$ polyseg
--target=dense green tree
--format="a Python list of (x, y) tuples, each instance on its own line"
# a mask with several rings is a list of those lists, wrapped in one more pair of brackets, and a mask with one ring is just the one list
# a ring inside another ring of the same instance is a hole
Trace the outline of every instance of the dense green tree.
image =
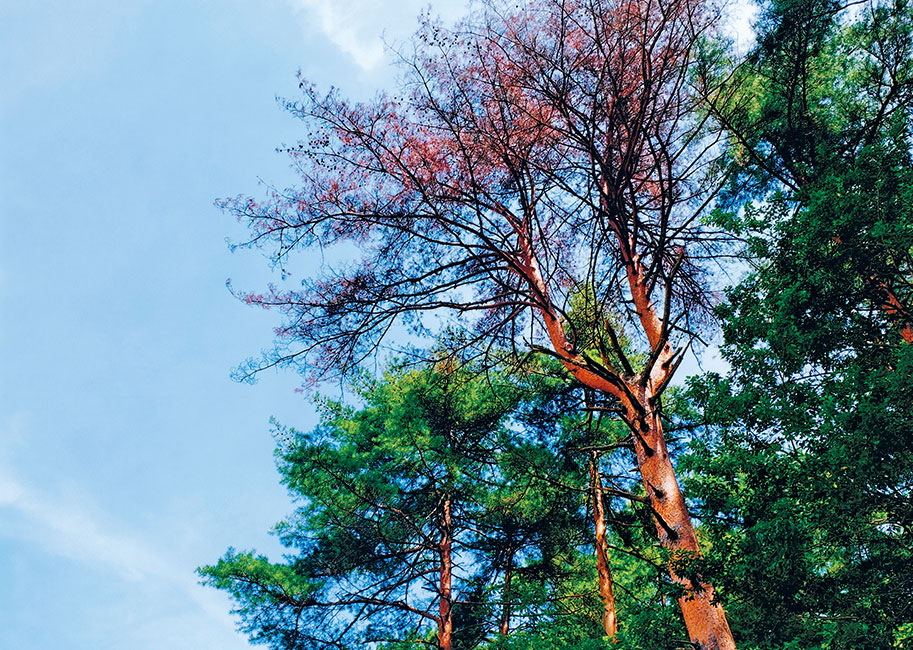
[(744, 648), (891, 648), (913, 624), (913, 393), (908, 387), (913, 373), (913, 354), (906, 344), (854, 350), (844, 346), (831, 351), (827, 365), (810, 363), (805, 350), (781, 347), (765, 328), (775, 316), (753, 293), (744, 296), (753, 306), (730, 313), (726, 326), (733, 369), (727, 378), (706, 377), (693, 385), (694, 394), (702, 406), (709, 433), (693, 446), (693, 454), (684, 462), (692, 472), (689, 487), (697, 499), (702, 531), (712, 546), (708, 561), (739, 623), (735, 632), (745, 640)]
[(692, 473), (689, 483), (710, 549), (705, 570), (714, 576), (737, 624), (734, 631), (745, 648), (855, 649), (905, 647), (913, 627), (913, 422), (911, 298), (913, 263), (913, 181), (911, 122), (913, 103), (913, 10), (907, 2), (842, 3), (827, 1), (773, 0), (762, 5), (757, 47), (733, 73), (726, 91), (711, 97), (712, 108), (730, 132), (730, 155), (740, 191), (733, 196), (755, 199), (740, 212), (719, 219), (743, 238), (749, 271), (718, 311), (723, 321), (725, 355), (733, 367), (726, 377), (707, 376), (691, 385), (707, 429), (685, 463)]
[[(365, 405), (356, 410), (325, 401), (321, 426), (309, 435), (280, 428), (279, 465), (284, 482), (301, 504), (294, 517), (276, 527), (282, 543), (301, 552), (289, 563), (271, 564), (265, 558), (231, 552), (217, 564), (201, 570), (211, 584), (230, 591), (237, 601), (247, 631), (276, 648), (322, 647), (423, 635), (430, 623), (442, 650), (453, 648), (455, 635), (472, 636), (473, 615), (464, 611), (466, 598), (474, 593), (471, 563), (474, 533), (469, 532), (495, 478), (492, 456), (505, 439), (504, 420), (515, 400), (508, 389), (483, 377), (473, 378), (446, 364), (437, 369), (389, 375), (382, 381), (364, 381), (358, 392)], [(454, 622), (461, 620), (465, 626), (454, 631)]]
[(840, 347), (842, 341), (859, 336), (875, 336), (878, 329), (895, 331), (908, 343), (913, 343), (913, 68), (913, 6), (905, 0), (888, 0), (863, 3), (832, 0), (772, 0), (762, 3), (755, 49), (743, 60), (735, 62), (723, 80), (708, 72), (708, 107), (725, 128), (730, 141), (727, 155), (734, 188), (732, 199), (749, 198), (756, 200), (737, 215), (720, 220), (750, 243), (745, 256), (766, 291), (782, 294), (775, 337), (790, 337), (795, 330), (818, 333), (803, 341), (811, 354)]

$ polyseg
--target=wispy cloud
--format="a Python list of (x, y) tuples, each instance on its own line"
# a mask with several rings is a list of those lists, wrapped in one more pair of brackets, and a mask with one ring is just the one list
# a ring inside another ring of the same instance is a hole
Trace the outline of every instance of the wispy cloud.
[(371, 2), (360, 1), (343, 3), (329, 2), (322, 0), (293, 0), (293, 4), (306, 11), (309, 15), (314, 17), (324, 35), (342, 51), (350, 56), (362, 69), (369, 70), (379, 63), (383, 57), (383, 44), (377, 29), (371, 29), (373, 23), (366, 18), (371, 9)]
[[(401, 0), (394, 5), (385, 0), (350, 0), (343, 3), (336, 0), (286, 0), (294, 7), (302, 12), (308, 20), (316, 24), (330, 42), (352, 58), (357, 65), (368, 72), (384, 60), (384, 38), (389, 42), (409, 36), (417, 27), (416, 18), (420, 11), (429, 6), (427, 0)], [(751, 24), (756, 14), (756, 6), (748, 0), (734, 0), (727, 13), (726, 28), (732, 35), (738, 48), (743, 51), (752, 45), (754, 35)], [(432, 13), (450, 21), (454, 20), (465, 14), (469, 8), (469, 0), (442, 0), (432, 4)]]
[(753, 27), (753, 23), (757, 16), (758, 9), (757, 5), (747, 0), (736, 0), (729, 8), (726, 24), (726, 28), (733, 38), (737, 49), (741, 52), (748, 50), (753, 45), (755, 36)]
[[(427, 0), (402, 0), (394, 4), (384, 0), (352, 0), (342, 3), (335, 0), (287, 0), (295, 7), (303, 11), (306, 16), (318, 25), (325, 36), (344, 53), (350, 56), (357, 65), (368, 72), (384, 60), (384, 40), (394, 41), (413, 33), (417, 27), (416, 19), (422, 9), (428, 6)], [(453, 20), (464, 13), (468, 4), (465, 0), (447, 0), (433, 4), (433, 14), (439, 14), (448, 20)]]
[(42, 497), (13, 477), (7, 477), (0, 488), (0, 505), (15, 510), (24, 520), (26, 534), (48, 551), (61, 556), (113, 570), (122, 578), (136, 580), (153, 575), (161, 576), (168, 573), (167, 563), (136, 539), (124, 534), (102, 529), (95, 520), (73, 505), (52, 501)]
[(164, 586), (167, 590), (188, 598), (198, 606), (206, 616), (219, 626), (235, 635), (235, 623), (227, 611), (224, 597), (200, 586), (192, 572), (147, 543), (141, 535), (125, 530), (91, 503), (73, 493), (50, 495), (18, 477), (12, 461), (16, 447), (22, 442), (25, 417), (19, 414), (8, 419), (0, 429), (0, 512), (11, 526), (0, 528), (0, 535), (13, 538), (41, 549), (47, 553), (114, 574), (118, 579)]

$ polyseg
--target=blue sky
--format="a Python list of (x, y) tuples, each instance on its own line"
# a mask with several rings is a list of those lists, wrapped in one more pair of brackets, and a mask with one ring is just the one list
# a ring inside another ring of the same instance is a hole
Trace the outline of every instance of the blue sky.
[[(324, 87), (334, 84), (350, 95), (363, 96), (392, 81), (379, 36), (394, 40), (410, 34), (424, 2), (289, 0), (80, 0), (0, 0), (0, 395), (0, 648), (59, 650), (245, 648), (222, 594), (197, 586), (194, 568), (217, 559), (231, 545), (277, 554), (278, 546), (266, 531), (290, 509), (274, 469), (268, 417), (305, 429), (314, 423), (313, 411), (292, 373), (266, 374), (256, 386), (238, 385), (228, 378), (232, 367), (269, 344), (275, 315), (249, 309), (231, 297), (224, 284), (229, 277), (237, 288), (261, 289), (270, 278), (264, 259), (255, 252), (229, 253), (224, 238), (244, 236), (239, 226), (212, 206), (215, 198), (258, 191), (258, 177), (281, 186), (291, 181), (285, 158), (274, 147), (296, 140), (300, 125), (277, 106), (274, 96), (297, 93), (296, 70)], [(456, 18), (463, 1), (434, 2), (434, 11)]]
[(194, 567), (217, 559), (229, 545), (277, 551), (266, 531), (289, 510), (274, 469), (268, 419), (272, 415), (304, 429), (314, 421), (308, 400), (293, 391), (299, 381), (290, 373), (269, 374), (253, 387), (231, 382), (230, 368), (269, 344), (274, 315), (249, 309), (231, 297), (224, 285), (228, 277), (240, 288), (261, 288), (269, 277), (258, 253), (229, 253), (224, 238), (243, 234), (233, 220), (212, 207), (214, 198), (258, 190), (257, 177), (282, 185), (290, 180), (285, 158), (273, 151), (282, 141), (295, 141), (299, 125), (276, 105), (275, 96), (297, 93), (296, 69), (324, 86), (332, 83), (359, 95), (389, 81), (378, 36), (384, 29), (392, 39), (412, 31), (421, 2), (405, 2), (392, 11), (378, 2), (350, 3), (345, 11), (317, 2), (52, 1), (0, 2), (0, 359), (0, 648), (108, 649), (243, 648), (222, 594), (197, 586)]

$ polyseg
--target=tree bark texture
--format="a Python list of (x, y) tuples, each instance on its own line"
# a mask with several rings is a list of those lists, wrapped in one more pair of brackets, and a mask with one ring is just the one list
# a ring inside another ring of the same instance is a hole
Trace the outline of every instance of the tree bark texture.
[(693, 525), (689, 514), (670, 459), (658, 410), (651, 405), (651, 396), (648, 390), (642, 390), (639, 408), (632, 406), (630, 413), (635, 422), (635, 450), (644, 487), (652, 508), (660, 542), (670, 553), (670, 574), (673, 580), (684, 588), (684, 595), (678, 600), (691, 641), (699, 650), (735, 650), (735, 643), (724, 611), (720, 605), (714, 602), (714, 589), (695, 575), (688, 575), (681, 571), (681, 564), (702, 556)]
[(600, 597), (603, 604), (603, 627), (606, 635), (614, 641), (617, 633), (617, 622), (611, 568), (609, 562), (606, 519), (605, 515), (601, 477), (598, 467), (598, 454), (593, 451), (589, 463), (595, 535), (595, 542), (597, 569)]
[(691, 642), (699, 650), (735, 650), (736, 646), (724, 610), (713, 599), (714, 592), (712, 586), (677, 572), (676, 567), (690, 558), (700, 558), (702, 554), (668, 451), (660, 416), (660, 397), (675, 370), (679, 356), (669, 344), (669, 328), (651, 300), (644, 270), (636, 256), (628, 254), (626, 259), (627, 279), (640, 324), (651, 349), (651, 357), (643, 371), (635, 376), (627, 376), (615, 370), (606, 359), (599, 368), (579, 353), (568, 337), (562, 320), (549, 302), (547, 288), (534, 257), (529, 255), (525, 271), (540, 293), (543, 306), (540, 311), (553, 348), (570, 374), (584, 385), (616, 397), (622, 408), (622, 417), (633, 433), (638, 467), (655, 519), (660, 542), (670, 553), (669, 575), (686, 590), (679, 603)]

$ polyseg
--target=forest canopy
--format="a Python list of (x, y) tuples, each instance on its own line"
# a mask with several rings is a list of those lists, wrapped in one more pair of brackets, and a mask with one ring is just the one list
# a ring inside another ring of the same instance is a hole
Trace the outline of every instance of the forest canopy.
[[(859, 649), (913, 647), (913, 139), (913, 6), (902, 0), (769, 0), (759, 5), (755, 46), (742, 55), (718, 29), (724, 9), (703, 0), (486, 0), (453, 27), (427, 18), (400, 55), (401, 86), (358, 104), (301, 80), (301, 97), (285, 107), (304, 122), (304, 139), (288, 150), (299, 181), (291, 188), (220, 202), (252, 233), (245, 245), (263, 250), (281, 274), (296, 254), (316, 249), (357, 251), (354, 258), (303, 280), (239, 296), (282, 313), (275, 349), (238, 370), (244, 380), (271, 366), (291, 367), (312, 384), (340, 378), (352, 388), (352, 403), (320, 401), (321, 425), (307, 433), (276, 423), (277, 465), (297, 508), (275, 531), (290, 553), (282, 562), (235, 549), (200, 572), (205, 582), (232, 594), (245, 633), (277, 650), (356, 647), (401, 648)], [(686, 353), (717, 338), (729, 370), (685, 378), (677, 371)], [(397, 360), (383, 353), (399, 344)]]

